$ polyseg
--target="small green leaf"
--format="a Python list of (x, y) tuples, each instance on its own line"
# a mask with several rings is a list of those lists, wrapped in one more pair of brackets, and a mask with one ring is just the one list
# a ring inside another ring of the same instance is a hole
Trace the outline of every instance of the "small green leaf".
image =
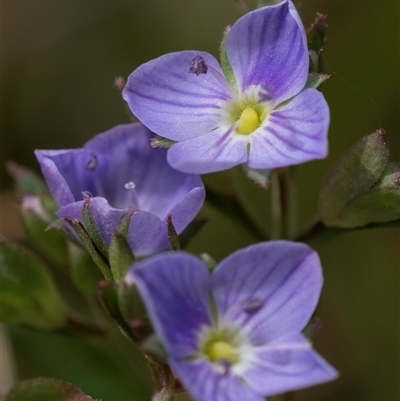
[(378, 182), (374, 187), (375, 188), (384, 188), (389, 187), (396, 188), (400, 188), (400, 163), (393, 162), (389, 162), (386, 166), (382, 175), (382, 176)]
[(25, 195), (23, 199), (21, 210), (21, 217), (26, 236), (37, 249), (57, 264), (62, 266), (66, 264), (67, 258), (67, 250), (65, 238), (58, 230), (48, 230), (48, 226), (52, 219), (43, 208), (40, 196)]
[(156, 135), (155, 137), (151, 139), (151, 146), (154, 148), (167, 148), (167, 149), (173, 146), (173, 145), (178, 142)]
[(84, 202), (82, 212), (83, 224), (89, 236), (97, 248), (106, 259), (108, 258), (108, 250), (107, 246), (100, 233), (92, 215), (90, 207), (90, 197), (87, 197)]
[(243, 164), (243, 169), (247, 177), (255, 183), (255, 184), (264, 189), (266, 189), (269, 187), (272, 170), (270, 169), (256, 169), (250, 168), (247, 164)]
[(88, 251), (93, 260), (99, 268), (103, 274), (106, 279), (112, 280), (112, 275), (108, 263), (105, 259), (89, 236), (87, 232), (84, 227), (79, 220), (75, 219), (63, 218), (63, 220), (67, 222), (74, 230), (78, 236), (86, 250)]
[(23, 166), (21, 166), (13, 162), (9, 162), (7, 165), (7, 170), (14, 180), (17, 190), (19, 194), (23, 195), (27, 194), (36, 195), (40, 193), (47, 193), (48, 191), (47, 187), (45, 183), (41, 177), (31, 170)]
[(220, 61), (222, 70), (229, 84), (235, 89), (237, 88), (236, 78), (235, 77), (226, 52), (225, 43), (228, 32), (229, 34), (230, 26), (229, 26), (224, 30), (223, 37), (220, 47)]
[(3, 401), (95, 401), (95, 400), (81, 392), (80, 390), (68, 383), (60, 380), (40, 378), (24, 381), (23, 381), (14, 386), (4, 398)]
[(214, 258), (213, 258), (207, 253), (204, 253), (200, 254), (200, 257), (204, 263), (207, 267), (210, 272), (213, 271), (217, 264), (217, 263)]
[(68, 245), (68, 256), (71, 278), (80, 291), (89, 296), (96, 294), (99, 281), (103, 278), (99, 269), (87, 251), (81, 247), (71, 242)]
[[(1, 252), (0, 257), (0, 271), (2, 283), (0, 287), (2, 309), (6, 312), (2, 317), (6, 319), (9, 323), (16, 323), (25, 324), (38, 329), (51, 330), (59, 328), (64, 326), (66, 322), (66, 316), (61, 299), (46, 268), (38, 258), (23, 248), (17, 245), (9, 243), (1, 243), (0, 248)], [(13, 316), (9, 317), (12, 312)]]
[(319, 213), (325, 225), (330, 226), (335, 226), (337, 220), (342, 213), (347, 204), (361, 195), (369, 191), (378, 181), (382, 175), (388, 161), (389, 153), (388, 143), (385, 134), (383, 130), (379, 130), (371, 134), (366, 136), (361, 139), (342, 155), (330, 170), (325, 178), (319, 197)]
[(104, 280), (99, 283), (98, 289), (98, 293), (100, 301), (105, 309), (113, 320), (117, 323), (123, 332), (130, 338), (136, 341), (136, 338), (133, 334), (129, 326), (122, 315), (119, 306), (118, 289), (118, 285), (113, 282)]
[(372, 223), (382, 223), (394, 221), (400, 219), (400, 188), (384, 187), (386, 188), (375, 189), (355, 199), (349, 203), (335, 223), (336, 227), (353, 228), (360, 227)]

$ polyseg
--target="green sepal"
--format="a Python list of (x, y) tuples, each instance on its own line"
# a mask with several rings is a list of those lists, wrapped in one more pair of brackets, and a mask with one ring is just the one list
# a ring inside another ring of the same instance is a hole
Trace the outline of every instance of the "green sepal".
[(343, 211), (339, 220), (334, 224), (339, 227), (352, 228), (360, 227), (372, 223), (384, 223), (399, 220), (400, 218), (400, 188), (385, 187), (385, 188), (374, 189), (367, 193), (358, 197), (350, 202)]
[(108, 249), (106, 244), (101, 235), (92, 215), (90, 207), (91, 200), (90, 197), (87, 197), (84, 202), (83, 206), (82, 213), (83, 224), (89, 236), (97, 248), (106, 259), (108, 258)]
[(115, 281), (119, 282), (124, 278), (128, 269), (131, 264), (135, 262), (135, 257), (126, 239), (126, 237), (117, 230), (114, 230), (111, 239), (109, 250), (109, 260), (111, 271)]
[(58, 265), (65, 266), (67, 262), (67, 248), (64, 236), (57, 230), (50, 230), (48, 229), (51, 218), (47, 213), (42, 206), (41, 198), (33, 195), (25, 195), (22, 204), (21, 211), (21, 218), (25, 233), (30, 242), (41, 252)]
[(191, 222), (178, 237), (179, 237), (179, 241), (181, 249), (183, 249), (190, 243), (193, 238), (203, 227), (208, 221), (208, 219), (204, 218), (200, 219), (197, 219)]
[(110, 268), (106, 260), (90, 237), (85, 228), (79, 220), (75, 219), (63, 218), (74, 230), (77, 235), (81, 241), (84, 247), (89, 253), (93, 260), (99, 268), (103, 274), (106, 279), (112, 280), (112, 276)]
[(123, 317), (121, 313), (119, 305), (118, 290), (118, 285), (110, 281), (104, 280), (99, 283), (98, 288), (98, 293), (99, 299), (103, 307), (112, 319), (117, 323), (124, 334), (129, 338), (135, 341), (137, 340), (133, 334), (129, 326)]
[(330, 78), (330, 75), (314, 72), (309, 73), (309, 74), (307, 78), (306, 84), (304, 89), (310, 88), (314, 88), (316, 89), (324, 82)]
[(173, 146), (173, 145), (178, 142), (159, 136), (160, 135), (156, 135), (155, 137), (151, 139), (151, 146), (154, 148), (167, 148), (167, 149)]
[(12, 177), (14, 181), (16, 188), (17, 192), (22, 195), (28, 194), (35, 195), (42, 193), (47, 193), (48, 191), (47, 187), (43, 179), (39, 176), (33, 171), (23, 166), (21, 166), (13, 162), (9, 162), (7, 165), (7, 169), (9, 173)]
[(229, 32), (230, 28), (230, 26), (229, 26), (224, 30), (223, 34), (223, 38), (221, 42), (220, 49), (220, 60), (221, 68), (228, 82), (231, 86), (232, 88), (237, 89), (237, 85), (235, 77), (231, 66), (227, 56), (225, 45), (226, 38)]
[(160, 362), (167, 363), (168, 354), (162, 344), (158, 338), (155, 334), (151, 334), (143, 341), (141, 343), (140, 347), (143, 352), (147, 355), (155, 359)]
[(136, 331), (144, 325), (147, 326), (147, 312), (146, 308), (138, 291), (135, 285), (126, 283), (127, 282), (121, 282), (118, 286), (118, 301), (120, 310), (122, 315), (132, 330)]
[(310, 57), (309, 71), (312, 72), (320, 72), (320, 73), (324, 71), (324, 64), (322, 56), (323, 52), (323, 47), (325, 43), (326, 39), (326, 32), (327, 28), (326, 15), (319, 13), (318, 12), (313, 22), (307, 31), (307, 39)]
[(315, 333), (321, 326), (321, 321), (319, 318), (313, 317), (302, 331), (302, 334), (307, 338), (311, 338)]
[(389, 151), (387, 139), (383, 130), (379, 130), (361, 139), (342, 155), (330, 170), (325, 178), (319, 197), (319, 213), (325, 225), (330, 226), (334, 226), (345, 227), (342, 222), (341, 215), (348, 204), (355, 199), (369, 191), (376, 184), (377, 184), (383, 173), (389, 157)]
[(178, 235), (172, 222), (172, 215), (168, 215), (167, 218), (167, 229), (169, 242), (169, 246), (170, 250), (174, 251), (178, 251), (181, 248)]
[(38, 378), (20, 382), (15, 385), (1, 401), (95, 401), (94, 399), (82, 393), (79, 389), (68, 383), (60, 380), (45, 378)]
[(214, 258), (213, 258), (207, 253), (203, 253), (199, 255), (201, 256), (200, 257), (204, 263), (207, 267), (210, 272), (212, 272), (216, 266), (217, 264), (217, 263)]
[(85, 294), (91, 296), (96, 295), (98, 283), (103, 277), (99, 269), (87, 251), (81, 247), (69, 241), (68, 245), (69, 265), (71, 278), (80, 291)]
[(269, 169), (256, 169), (250, 168), (247, 164), (243, 164), (242, 166), (244, 172), (248, 178), (261, 188), (266, 189), (269, 187), (271, 174), (273, 170)]
[(377, 184), (373, 187), (377, 188), (388, 188), (386, 187), (395, 188), (400, 188), (400, 163), (394, 162), (389, 162), (385, 167), (385, 168), (381, 177)]
[(5, 323), (16, 324), (23, 324), (37, 329), (46, 330), (54, 330), (65, 326), (67, 317), (66, 316), (61, 298), (45, 266), (39, 258), (25, 249), (15, 244), (3, 241), (0, 245), (0, 267), (1, 280), (0, 293), (0, 302), (2, 313), (0, 317)]

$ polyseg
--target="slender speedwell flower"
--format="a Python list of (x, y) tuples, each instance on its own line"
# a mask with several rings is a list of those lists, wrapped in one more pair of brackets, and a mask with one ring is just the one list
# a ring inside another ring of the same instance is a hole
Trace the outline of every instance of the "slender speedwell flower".
[(236, 252), (224, 260), (211, 273), (197, 257), (181, 252), (159, 255), (131, 268), (125, 279), (126, 283), (136, 284), (147, 308), (155, 330), (167, 353), (169, 364), (187, 389), (199, 401), (262, 401), (266, 396), (318, 384), (336, 378), (336, 371), (313, 350), (310, 343), (301, 333), (317, 304), (322, 284), (322, 273), (318, 255), (306, 245), (284, 241), (258, 244)]
[(92, 139), (80, 149), (60, 150), (37, 150), (36, 156), (41, 166), (43, 174), (52, 194), (59, 205), (58, 216), (81, 220), (84, 199), (90, 197), (91, 211), (97, 226), (105, 242), (109, 244), (113, 231), (124, 214), (131, 208), (135, 209), (130, 224), (127, 239), (136, 255), (146, 255), (166, 248), (168, 244), (166, 218), (170, 214), (176, 230), (179, 234), (195, 216), (203, 204), (205, 193), (204, 187), (199, 176), (180, 173), (166, 163), (166, 149), (152, 149), (149, 143), (153, 134), (140, 123), (118, 126)]
[(329, 109), (321, 93), (312, 88), (305, 88), (308, 74), (309, 56), (304, 28), (292, 1), (284, 1), (276, 5), (257, 9), (240, 18), (227, 33), (223, 45), (223, 71), (214, 57), (207, 53), (196, 51), (185, 51), (167, 54), (142, 65), (131, 74), (123, 91), (123, 97), (139, 120), (160, 136), (178, 142), (170, 148), (167, 156), (170, 164), (181, 171), (200, 174), (227, 169), (235, 165), (246, 163), (252, 169), (268, 169), (297, 164), (314, 159), (324, 158), (327, 153), (327, 133), (329, 121)]

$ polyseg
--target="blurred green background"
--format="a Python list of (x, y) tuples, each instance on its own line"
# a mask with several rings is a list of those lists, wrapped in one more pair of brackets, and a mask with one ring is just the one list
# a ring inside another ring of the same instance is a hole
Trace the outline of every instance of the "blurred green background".
[[(116, 76), (126, 76), (143, 62), (167, 52), (189, 49), (205, 50), (217, 56), (222, 30), (242, 14), (231, 0), (2, 0), (2, 127), (1, 138), (2, 164), (10, 159), (39, 170), (32, 153), (35, 148), (57, 149), (79, 147), (94, 135), (120, 123), (129, 122), (130, 118), (119, 92), (113, 83)], [(399, 230), (370, 230), (345, 234), (318, 248), (323, 264), (326, 280), (318, 315), (324, 324), (315, 337), (315, 348), (342, 373), (338, 381), (295, 393), (293, 401), (326, 401), (391, 401), (399, 399)], [(331, 110), (330, 153), (326, 160), (308, 163), (297, 168), (299, 218), (304, 224), (315, 212), (318, 190), (329, 167), (342, 152), (362, 136), (381, 127), (387, 130), (391, 149), (391, 160), (400, 160), (399, 92), (399, 5), (396, 1), (302, 0), (295, 3), (307, 27), (317, 11), (328, 14), (328, 40), (325, 47), (326, 71), (333, 75), (323, 88)], [(68, 380), (92, 396), (107, 401), (145, 400), (147, 395), (143, 385), (148, 379), (135, 351), (126, 354), (133, 357), (121, 359), (123, 351), (112, 348), (102, 351), (97, 343), (13, 328), (11, 335), (18, 363), (19, 378), (46, 376)], [(190, 251), (197, 253), (206, 251), (219, 260), (234, 250), (254, 242), (252, 235), (236, 226), (207, 205), (201, 213), (211, 220), (190, 245)], [(268, 224), (269, 193), (258, 189), (244, 178), (239, 169), (235, 175), (243, 200), (254, 216)], [(10, 203), (11, 180), (2, 166), (1, 172), (2, 206), (2, 232), (14, 239), (20, 238), (16, 214)], [(205, 178), (210, 185), (223, 185), (225, 178), (212, 175)]]

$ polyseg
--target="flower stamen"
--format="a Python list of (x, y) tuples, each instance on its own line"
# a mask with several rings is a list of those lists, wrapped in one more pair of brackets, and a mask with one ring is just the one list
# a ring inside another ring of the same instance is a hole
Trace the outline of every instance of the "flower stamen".
[(260, 120), (259, 116), (255, 110), (251, 107), (246, 107), (242, 112), (240, 116), (239, 123), (239, 124), (237, 128), (238, 133), (244, 135), (248, 135), (254, 131), (258, 128), (260, 124)]

